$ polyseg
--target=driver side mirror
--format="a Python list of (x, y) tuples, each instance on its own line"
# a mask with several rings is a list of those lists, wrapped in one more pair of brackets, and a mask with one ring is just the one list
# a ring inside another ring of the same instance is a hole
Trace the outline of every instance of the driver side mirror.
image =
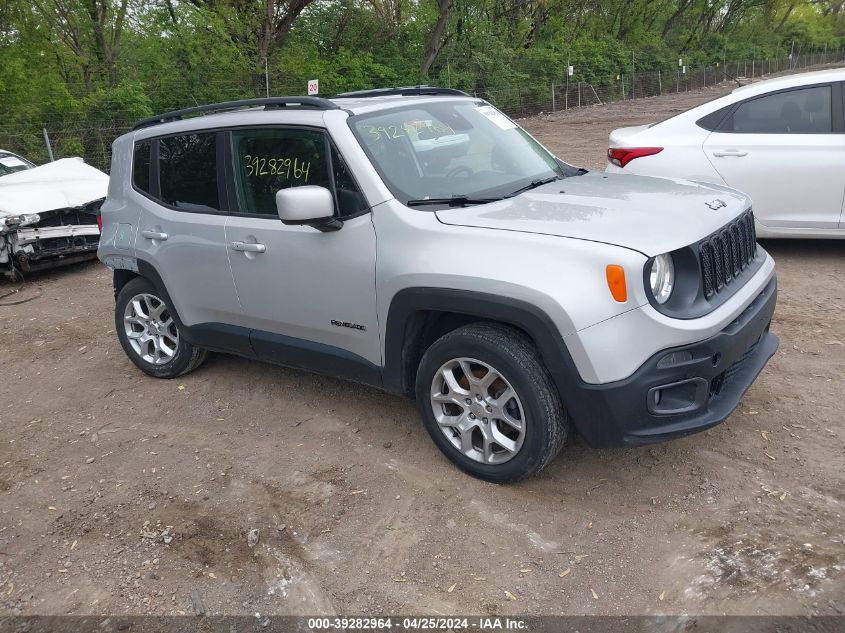
[(326, 187), (306, 186), (291, 187), (277, 191), (275, 199), (278, 214), (282, 222), (287, 225), (308, 225), (325, 232), (338, 230), (343, 226), (343, 222), (334, 217), (334, 201), (331, 193)]

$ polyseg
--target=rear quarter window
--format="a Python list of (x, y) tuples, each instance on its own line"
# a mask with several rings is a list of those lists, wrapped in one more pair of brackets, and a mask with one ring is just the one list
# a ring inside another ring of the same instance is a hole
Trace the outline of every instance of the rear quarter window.
[(134, 188), (150, 195), (151, 191), (150, 177), (151, 169), (151, 157), (152, 141), (146, 140), (135, 144), (133, 157), (132, 180)]
[(735, 106), (735, 104), (730, 104), (703, 117), (695, 122), (697, 125), (702, 128), (709, 131), (716, 131)]

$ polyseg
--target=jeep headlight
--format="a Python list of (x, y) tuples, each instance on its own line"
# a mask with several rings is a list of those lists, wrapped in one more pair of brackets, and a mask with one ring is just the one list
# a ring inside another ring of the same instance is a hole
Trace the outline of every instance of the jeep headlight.
[(649, 274), (649, 278), (652, 295), (659, 305), (665, 304), (671, 296), (675, 282), (675, 276), (674, 263), (671, 255), (666, 252), (653, 259)]

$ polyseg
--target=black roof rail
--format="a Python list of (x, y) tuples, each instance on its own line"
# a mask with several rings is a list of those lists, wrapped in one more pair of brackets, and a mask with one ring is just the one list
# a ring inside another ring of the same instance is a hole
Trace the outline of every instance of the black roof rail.
[(192, 107), (164, 113), (139, 121), (132, 129), (137, 130), (159, 124), (183, 119), (188, 115), (216, 113), (236, 110), (246, 108), (262, 106), (266, 109), (289, 108), (305, 108), (325, 110), (340, 109), (337, 105), (327, 99), (309, 96), (299, 97), (273, 97), (246, 99)]
[(346, 92), (335, 95), (333, 98), (362, 98), (384, 96), (433, 96), (446, 95), (470, 97), (468, 93), (457, 89), (440, 87), (425, 85), (389, 88), (381, 88), (357, 91)]

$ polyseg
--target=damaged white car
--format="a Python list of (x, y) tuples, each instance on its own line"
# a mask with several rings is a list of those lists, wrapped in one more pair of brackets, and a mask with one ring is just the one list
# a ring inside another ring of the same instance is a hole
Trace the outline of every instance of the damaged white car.
[(15, 154), (0, 150), (0, 273), (12, 278), (20, 277), (24, 273), (95, 258), (99, 240), (99, 208), (106, 195), (109, 178), (106, 174), (87, 164), (80, 158), (64, 158), (38, 167)]

